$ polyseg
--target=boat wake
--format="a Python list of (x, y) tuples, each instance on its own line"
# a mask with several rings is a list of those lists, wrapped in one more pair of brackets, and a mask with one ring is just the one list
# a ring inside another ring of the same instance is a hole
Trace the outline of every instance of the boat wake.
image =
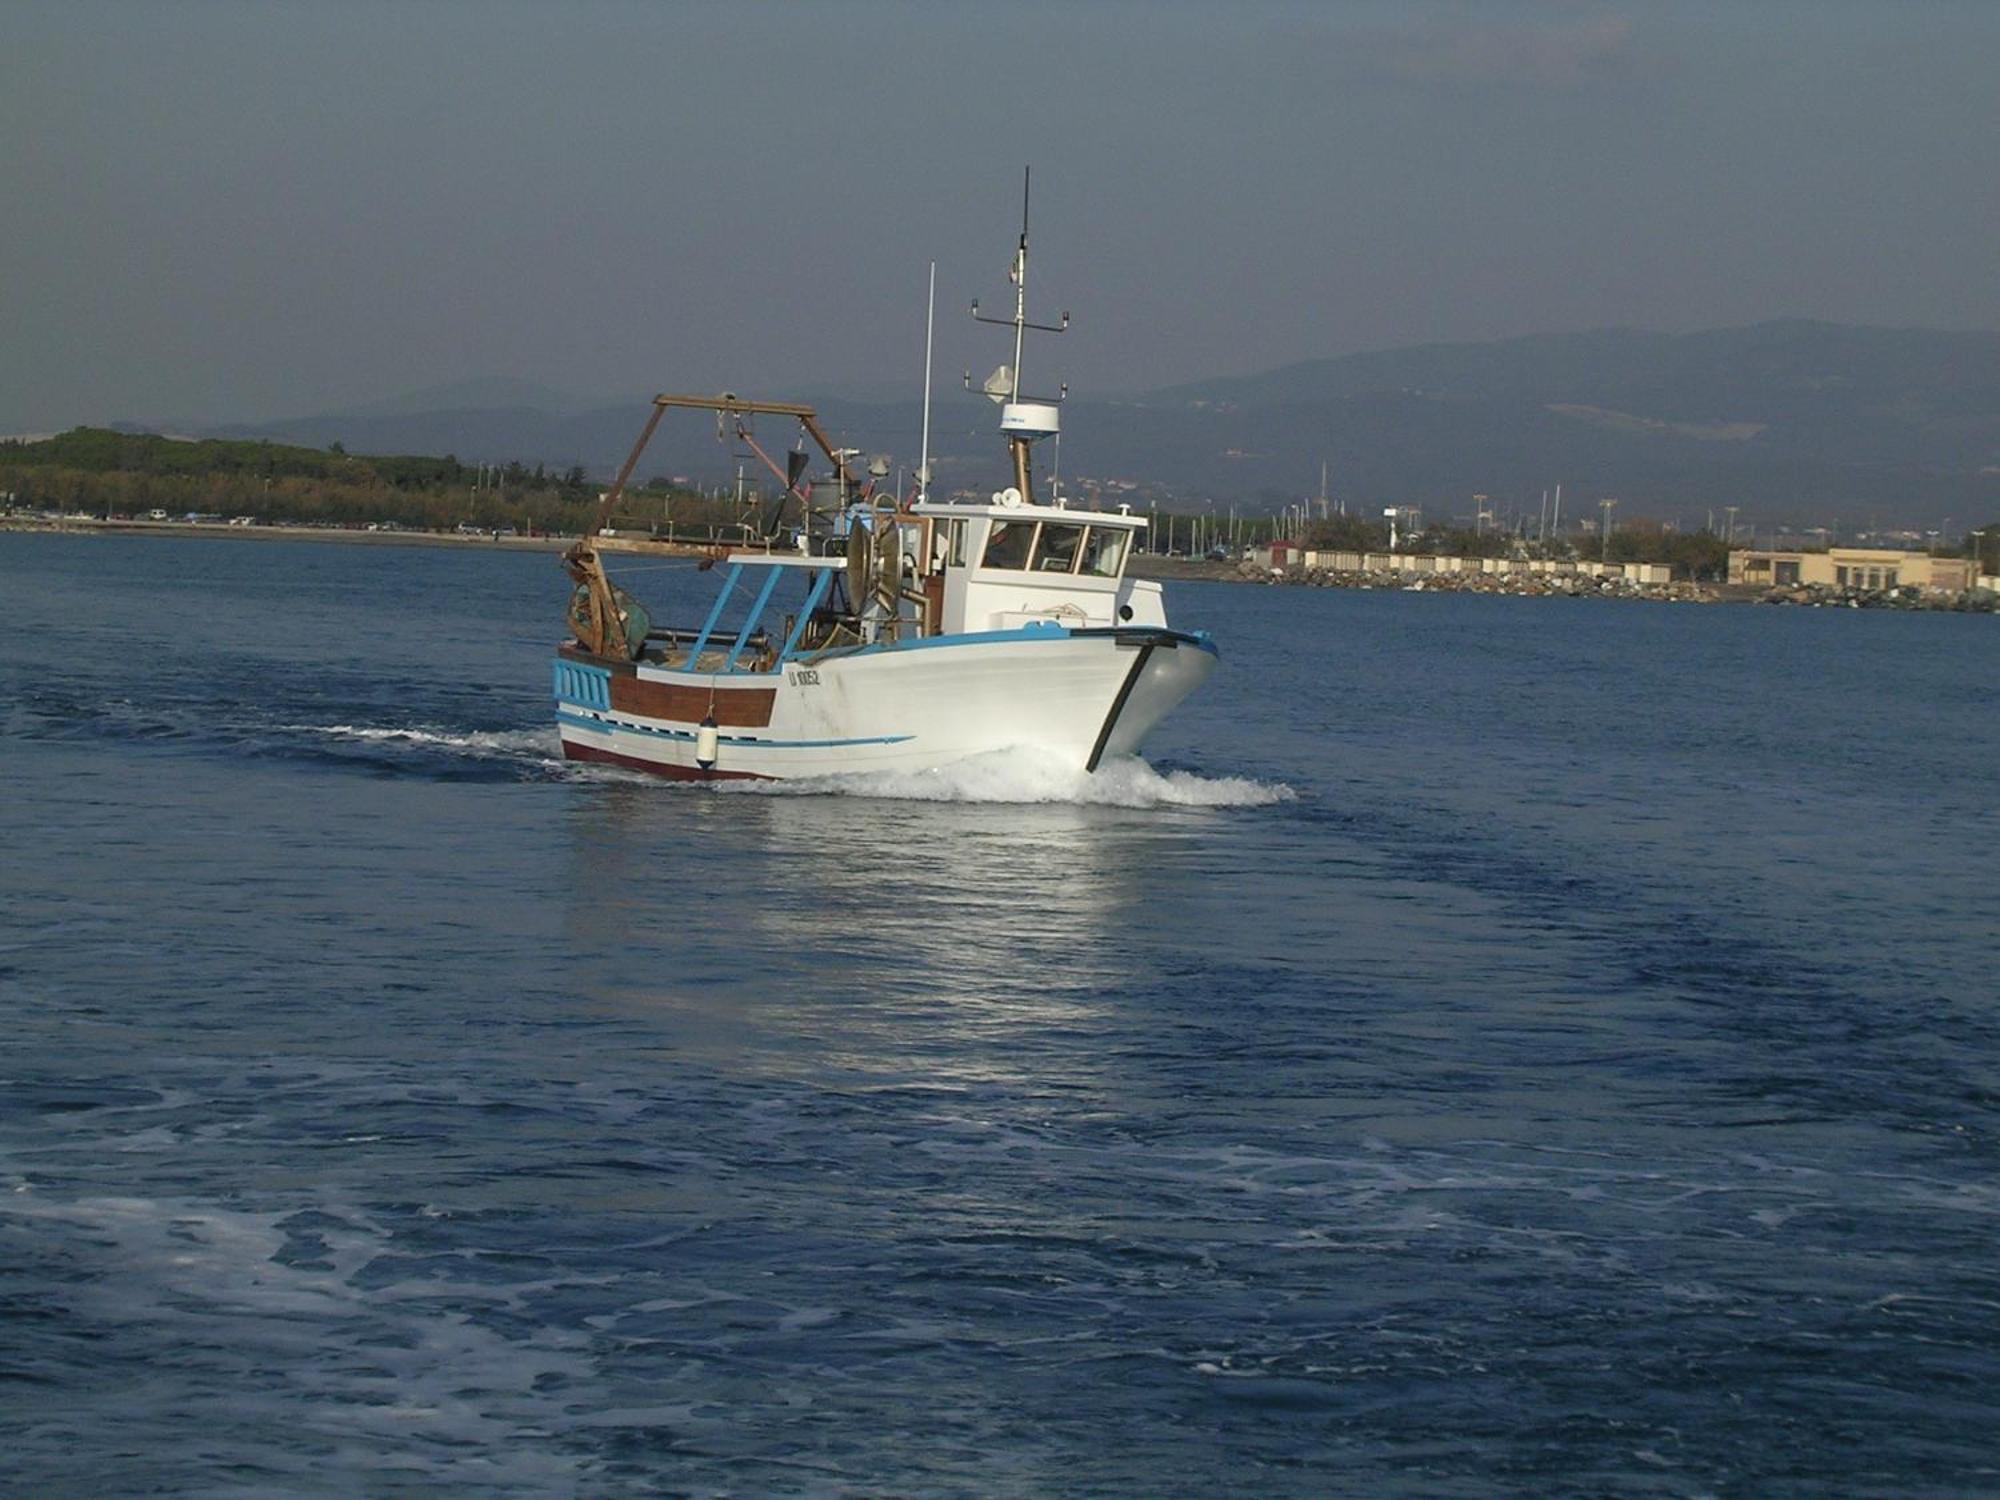
[(412, 748), (480, 758), (544, 758), (560, 761), (560, 741), (555, 730), (538, 728), (506, 731), (460, 732), (418, 727), (389, 727), (346, 724), (321, 725), (297, 724), (277, 726), (281, 730), (322, 736), (352, 743), (406, 745)]
[(556, 728), (499, 723), (481, 727), (475, 714), (454, 722), (453, 705), (441, 704), (437, 716), (426, 720), (372, 720), (371, 705), (351, 704), (315, 720), (310, 706), (295, 701), (270, 709), (254, 701), (204, 698), (186, 691), (164, 690), (143, 698), (84, 693), (35, 692), (7, 703), (8, 732), (30, 741), (140, 744), (170, 753), (219, 754), (254, 760), (305, 762), (372, 775), (461, 780), (550, 780), (569, 774)]
[(562, 776), (566, 770), (558, 734), (552, 729), (461, 730), (435, 726), (291, 723), (272, 726), (276, 734), (298, 737), (313, 756), (386, 774), (401, 774), (543, 779)]
[(1093, 774), (1040, 750), (1012, 749), (984, 754), (940, 768), (908, 772), (868, 772), (782, 781), (717, 783), (716, 790), (735, 795), (790, 796), (843, 796), (912, 801), (981, 804), (1062, 804), (1143, 809), (1166, 807), (1203, 808), (1253, 808), (1294, 800), (1296, 794), (1289, 786), (1238, 777), (1210, 777), (1187, 771), (1159, 772), (1138, 756), (1108, 760)]

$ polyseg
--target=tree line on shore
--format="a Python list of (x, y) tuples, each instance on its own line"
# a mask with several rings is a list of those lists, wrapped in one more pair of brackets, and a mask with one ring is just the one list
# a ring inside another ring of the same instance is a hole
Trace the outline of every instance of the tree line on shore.
[[(266, 523), (335, 526), (391, 525), (414, 530), (450, 530), (461, 526), (540, 533), (580, 533), (596, 523), (600, 491), (581, 465), (554, 471), (540, 464), (468, 465), (454, 457), (350, 455), (337, 442), (324, 450), (261, 441), (212, 439), (190, 441), (80, 427), (47, 440), (0, 440), (0, 494), (11, 495), (13, 506), (123, 518), (149, 514), (249, 516)], [(735, 520), (738, 508), (657, 479), (626, 492), (613, 525), (727, 525)]]

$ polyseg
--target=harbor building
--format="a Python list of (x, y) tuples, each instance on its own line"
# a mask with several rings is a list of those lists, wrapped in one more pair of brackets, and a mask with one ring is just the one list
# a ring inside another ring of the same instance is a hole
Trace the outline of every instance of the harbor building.
[(1729, 555), (1729, 583), (1753, 586), (1782, 587), (1798, 585), (1875, 590), (1914, 586), (1921, 589), (1957, 592), (1972, 588), (1977, 580), (1974, 559), (1937, 557), (1925, 553), (1894, 550), (1834, 547), (1826, 551), (1732, 550)]

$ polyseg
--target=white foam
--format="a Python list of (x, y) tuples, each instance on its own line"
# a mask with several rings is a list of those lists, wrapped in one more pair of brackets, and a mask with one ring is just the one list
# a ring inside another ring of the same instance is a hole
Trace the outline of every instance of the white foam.
[(93, 1397), (86, 1412), (112, 1415), (165, 1465), (206, 1460), (214, 1443), (245, 1445), (258, 1463), (279, 1473), (267, 1492), (300, 1493), (298, 1468), (318, 1460), (272, 1436), (297, 1429), (303, 1410), (317, 1439), (340, 1448), (364, 1493), (374, 1472), (414, 1476), (424, 1492), (464, 1488), (449, 1481), (474, 1453), (481, 1494), (575, 1494), (575, 1459), (535, 1443), (562, 1414), (543, 1387), (573, 1388), (597, 1377), (585, 1337), (556, 1328), (489, 1327), (480, 1321), (479, 1303), (512, 1309), (549, 1294), (555, 1283), (517, 1282), (503, 1287), (435, 1272), (368, 1286), (363, 1273), (397, 1248), (392, 1233), (360, 1212), (325, 1203), (309, 1234), (320, 1250), (313, 1265), (286, 1263), (288, 1212), (246, 1212), (193, 1202), (105, 1197), (50, 1202), (28, 1186), (0, 1210), (0, 1231), (19, 1224), (57, 1236), (69, 1273), (64, 1302), (87, 1326), (110, 1333), (126, 1358), (172, 1364), (173, 1402), (157, 1409), (121, 1410), (115, 1393)]
[(475, 758), (516, 758), (529, 755), (560, 760), (560, 738), (554, 727), (522, 730), (460, 733), (421, 727), (398, 726), (289, 724), (276, 727), (287, 732), (313, 734), (350, 742), (398, 744), (445, 751)]
[(1212, 808), (1261, 807), (1294, 799), (1290, 786), (1238, 777), (1209, 777), (1186, 771), (1158, 772), (1138, 756), (1107, 760), (1093, 773), (1040, 749), (1018, 748), (986, 753), (944, 767), (910, 772), (865, 772), (773, 782), (726, 782), (717, 789), (740, 795), (838, 795), (927, 802), (1090, 805), (1142, 809), (1165, 807)]

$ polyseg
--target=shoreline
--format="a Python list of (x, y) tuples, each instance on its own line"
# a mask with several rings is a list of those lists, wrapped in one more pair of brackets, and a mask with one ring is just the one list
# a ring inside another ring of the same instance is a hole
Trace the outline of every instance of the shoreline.
[[(1805, 587), (1689, 583), (1641, 584), (1579, 576), (1453, 574), (1421, 571), (1342, 573), (1270, 573), (1233, 561), (1169, 558), (1140, 553), (1130, 559), (1129, 576), (1162, 582), (1197, 581), (1291, 588), (1337, 588), (1393, 592), (1466, 593), (1519, 598), (1612, 599), (1660, 603), (1758, 604), (1996, 614), (2000, 605), (1991, 595), (1920, 593), (1914, 589), (1866, 593)], [(269, 541), (561, 552), (579, 539), (574, 534), (504, 535), (288, 525), (136, 520), (0, 515), (0, 533), (182, 537), (228, 541)], [(709, 544), (651, 542), (607, 534), (605, 552), (649, 553), (698, 558), (713, 551)]]

